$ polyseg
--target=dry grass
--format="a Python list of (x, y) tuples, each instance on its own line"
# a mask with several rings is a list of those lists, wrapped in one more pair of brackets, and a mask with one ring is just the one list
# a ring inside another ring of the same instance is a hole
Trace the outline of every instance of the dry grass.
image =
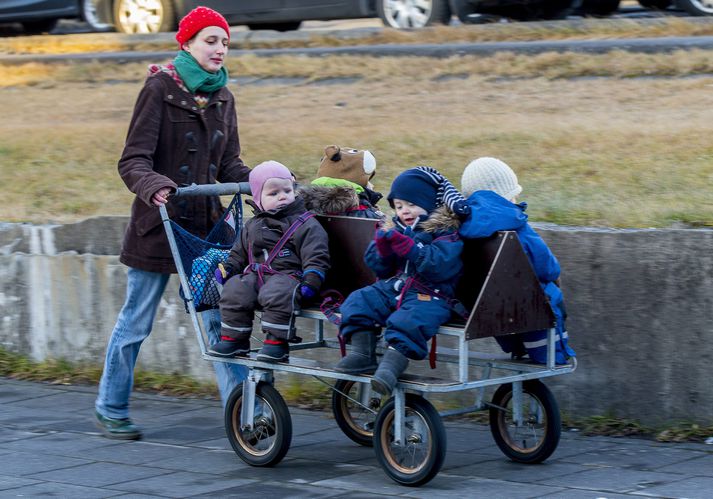
[[(615, 51), (604, 54), (559, 53), (553, 52), (531, 55), (503, 52), (488, 56), (455, 56), (447, 58), (340, 56), (317, 57), (301, 56), (285, 56), (263, 57), (248, 55), (228, 59), (227, 67), (232, 77), (265, 78), (281, 77), (302, 78), (313, 82), (338, 78), (355, 78), (366, 81), (389, 81), (403, 78), (421, 81), (472, 77), (495, 78), (526, 78), (567, 79), (585, 77), (602, 77), (633, 78), (637, 77), (713, 75), (713, 51), (700, 50), (680, 51), (667, 54), (646, 54)], [(57, 64), (30, 63), (19, 65), (0, 66), (0, 87), (37, 86), (44, 88), (55, 88), (66, 83), (97, 83), (138, 82), (144, 80), (146, 63), (129, 63), (95, 62)]]
[[(467, 57), (440, 60), (354, 57), (298, 58), (243, 58), (231, 60), (231, 74), (256, 77), (303, 76), (302, 84), (230, 85), (237, 95), (244, 156), (249, 165), (272, 157), (294, 168), (305, 180), (312, 178), (325, 144), (335, 143), (372, 150), (379, 161), (376, 187), (387, 192), (390, 180), (402, 169), (419, 164), (436, 165), (457, 183), (462, 169), (474, 156), (489, 155), (503, 158), (519, 172), (533, 220), (571, 224), (630, 227), (668, 226), (676, 222), (713, 227), (713, 206), (706, 201), (713, 178), (713, 146), (710, 140), (713, 117), (713, 78), (629, 78), (640, 75), (711, 73), (712, 53), (696, 52), (653, 56), (616, 53), (607, 56), (556, 54), (524, 57), (503, 53), (489, 58)], [(0, 76), (0, 82), (16, 78), (12, 87), (1, 88), (5, 117), (0, 124), (0, 165), (4, 202), (0, 207), (0, 221), (69, 221), (100, 214), (127, 214), (130, 196), (115, 172), (144, 65), (27, 66), (24, 83), (14, 70)], [(336, 76), (359, 76), (359, 82), (318, 85), (313, 82)], [(596, 79), (591, 75), (615, 75)]]
[[(418, 30), (396, 30), (390, 29), (376, 30), (357, 35), (360, 44), (417, 43), (452, 43), (541, 40), (586, 39), (713, 35), (713, 21), (705, 18), (682, 18), (671, 17), (650, 19), (585, 19), (574, 21), (566, 21), (449, 26), (439, 26)], [(142, 35), (124, 35), (116, 33), (92, 33), (57, 36), (41, 36), (0, 38), (0, 54), (46, 54), (125, 51), (173, 51), (176, 45), (172, 34)], [(311, 32), (301, 31), (296, 33), (272, 34), (266, 36), (259, 32), (239, 32), (234, 35), (230, 46), (237, 49), (343, 46), (354, 44), (353, 34), (336, 32)]]

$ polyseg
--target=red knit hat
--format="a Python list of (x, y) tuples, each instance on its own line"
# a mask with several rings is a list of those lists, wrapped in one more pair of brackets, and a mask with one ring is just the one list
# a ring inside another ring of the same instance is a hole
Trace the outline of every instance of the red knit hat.
[(199, 6), (192, 10), (181, 19), (179, 23), (179, 28), (176, 34), (176, 39), (181, 47), (200, 31), (206, 27), (215, 26), (219, 27), (225, 30), (230, 40), (230, 28), (225, 18), (219, 13), (207, 7)]

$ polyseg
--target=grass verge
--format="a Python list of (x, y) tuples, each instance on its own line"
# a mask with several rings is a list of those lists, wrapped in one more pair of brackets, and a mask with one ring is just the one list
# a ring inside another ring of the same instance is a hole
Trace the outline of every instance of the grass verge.
[[(563, 417), (563, 428), (578, 431), (587, 436), (641, 437), (663, 442), (702, 442), (713, 436), (713, 425), (703, 425), (692, 422), (678, 422), (656, 427), (645, 425), (636, 420), (616, 417), (612, 415), (598, 415), (585, 418)], [(97, 384), (101, 375), (101, 366), (86, 364), (75, 364), (62, 360), (33, 361), (25, 356), (10, 352), (0, 347), (0, 377), (37, 382), (66, 385), (81, 384)], [(136, 370), (134, 389), (138, 391), (178, 397), (217, 398), (217, 389), (214, 383), (201, 382), (185, 375), (160, 373)], [(326, 411), (331, 411), (331, 393), (322, 382), (308, 377), (279, 375), (278, 382), (280, 393), (290, 406), (304, 409)], [(487, 411), (481, 411), (461, 417), (466, 421), (484, 424), (488, 422)], [(439, 410), (457, 407), (455, 401), (448, 397), (437, 398), (431, 400)]]

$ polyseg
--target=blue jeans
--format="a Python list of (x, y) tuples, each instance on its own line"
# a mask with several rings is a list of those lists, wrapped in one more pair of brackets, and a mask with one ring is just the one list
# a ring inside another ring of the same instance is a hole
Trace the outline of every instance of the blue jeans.
[[(96, 410), (102, 415), (109, 418), (120, 419), (129, 418), (129, 399), (134, 380), (133, 375), (134, 369), (141, 344), (150, 334), (155, 316), (170, 275), (143, 271), (129, 267), (127, 281), (127, 295), (108, 344), (104, 368), (95, 405)], [(233, 389), (246, 377), (247, 369), (243, 366), (222, 362), (213, 362), (220, 394), (224, 406)], [(212, 344), (219, 340), (220, 328), (220, 318), (218, 310), (210, 310), (202, 313), (203, 322), (206, 326), (208, 341)], [(172, 344), (165, 347), (172, 348)]]

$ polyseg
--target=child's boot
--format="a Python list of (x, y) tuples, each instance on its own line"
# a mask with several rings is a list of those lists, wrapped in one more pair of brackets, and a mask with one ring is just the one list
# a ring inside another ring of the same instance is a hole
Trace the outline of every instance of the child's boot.
[(350, 353), (341, 359), (334, 369), (339, 372), (350, 374), (372, 373), (377, 369), (376, 354), (376, 334), (372, 331), (359, 331), (351, 334), (351, 344), (352, 348)]
[(250, 334), (248, 333), (232, 337), (223, 335), (220, 337), (220, 341), (210, 346), (208, 350), (210, 354), (222, 357), (247, 356), (250, 351)]
[(371, 381), (371, 387), (377, 392), (387, 396), (391, 394), (399, 377), (406, 369), (408, 365), (408, 358), (398, 351), (390, 347), (386, 351)]
[(259, 351), (256, 358), (261, 361), (268, 362), (286, 362), (289, 358), (289, 346), (286, 340), (278, 338), (267, 332), (266, 338), (262, 347)]

